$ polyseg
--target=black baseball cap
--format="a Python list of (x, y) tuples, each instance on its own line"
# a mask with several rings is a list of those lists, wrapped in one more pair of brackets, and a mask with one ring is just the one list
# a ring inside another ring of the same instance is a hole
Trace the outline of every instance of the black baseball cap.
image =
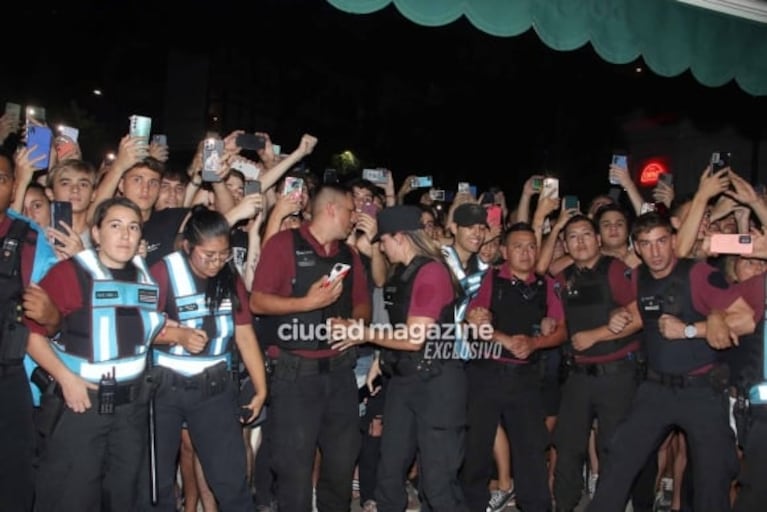
[(478, 224), (487, 225), (487, 210), (481, 205), (474, 203), (464, 203), (457, 207), (453, 213), (453, 220), (459, 227), (469, 227)]
[(421, 221), (421, 215), (422, 211), (419, 207), (410, 205), (398, 205), (385, 208), (379, 213), (377, 219), (378, 227), (378, 231), (372, 242), (378, 241), (382, 235), (395, 233), (405, 231), (415, 231), (423, 228)]

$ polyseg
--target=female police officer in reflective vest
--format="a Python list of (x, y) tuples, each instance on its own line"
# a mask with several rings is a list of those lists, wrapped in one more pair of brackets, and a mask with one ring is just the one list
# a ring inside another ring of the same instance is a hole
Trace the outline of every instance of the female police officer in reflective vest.
[(333, 347), (340, 350), (366, 341), (382, 346), (381, 369), (390, 376), (384, 412), (384, 425), (375, 496), (378, 511), (384, 512), (405, 510), (407, 499), (405, 488), (406, 473), (418, 449), (422, 497), (431, 510), (457, 511), (466, 510), (458, 479), (458, 471), (463, 459), (466, 400), (466, 383), (462, 361), (435, 359), (435, 352), (445, 357), (443, 344), (452, 343), (453, 309), (456, 293), (450, 272), (443, 262), (440, 248), (431, 241), (422, 229), (419, 209), (412, 206), (396, 206), (383, 210), (377, 217), (382, 250), (390, 261), (398, 266), (384, 288), (385, 299), (393, 329), (366, 328), (361, 336), (352, 329), (338, 335), (346, 339)]
[[(199, 206), (192, 211), (183, 233), (183, 248), (153, 265), (151, 271), (160, 288), (159, 307), (184, 328), (169, 327), (155, 345), (153, 359), (160, 381), (155, 397), (157, 441), (158, 509), (169, 510), (175, 505), (174, 490), (176, 461), (182, 424), (186, 422), (208, 482), (222, 511), (239, 511), (252, 510), (251, 494), (246, 479), (246, 459), (240, 420), (251, 421), (258, 415), (266, 396), (265, 368), (253, 328), (246, 289), (231, 261), (230, 228), (222, 214)], [(257, 392), (242, 410), (237, 403), (237, 386), (232, 377), (231, 356), (233, 339)]]
[(163, 326), (164, 318), (157, 309), (158, 289), (142, 258), (136, 256), (141, 236), (141, 215), (137, 206), (125, 197), (105, 200), (96, 208), (91, 235), (99, 249), (82, 251), (73, 258), (57, 263), (40, 283), (62, 315), (60, 339), (50, 343), (40, 325), (30, 323), (29, 354), (57, 381), (58, 395), (64, 399), (43, 402), (41, 414), (59, 416), (48, 436), (37, 476), (37, 510), (131, 511), (135, 503), (135, 492), (142, 451), (146, 444), (146, 400), (142, 400), (142, 378), (149, 344)]

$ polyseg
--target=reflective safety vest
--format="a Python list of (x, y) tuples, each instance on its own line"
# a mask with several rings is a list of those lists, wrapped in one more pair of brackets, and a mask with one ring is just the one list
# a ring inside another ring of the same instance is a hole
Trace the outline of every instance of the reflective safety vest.
[(224, 298), (216, 311), (211, 311), (206, 303), (206, 290), (199, 290), (185, 255), (178, 250), (163, 258), (168, 274), (172, 295), (176, 308), (179, 323), (190, 328), (205, 330), (208, 336), (208, 344), (199, 354), (192, 354), (180, 345), (167, 345), (155, 346), (153, 352), (154, 365), (165, 367), (187, 376), (195, 375), (223, 361), (230, 367), (231, 361), (229, 342), (234, 338), (235, 328), (232, 302), (230, 298)]
[[(74, 258), (83, 296), (83, 307), (63, 319), (60, 337), (52, 345), (54, 352), (70, 370), (89, 382), (98, 383), (104, 374), (113, 373), (118, 383), (134, 380), (144, 371), (148, 347), (164, 325), (165, 317), (158, 309), (159, 288), (149, 273), (143, 258), (136, 256), (132, 261), (138, 272), (137, 282), (116, 280), (110, 271), (101, 263), (95, 250), (86, 250), (77, 254)], [(133, 310), (136, 314), (130, 314), (127, 310)]]

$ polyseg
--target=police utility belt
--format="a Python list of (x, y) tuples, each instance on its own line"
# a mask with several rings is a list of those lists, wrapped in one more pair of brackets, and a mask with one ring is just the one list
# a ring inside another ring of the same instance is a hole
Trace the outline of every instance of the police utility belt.
[(582, 363), (577, 362), (574, 356), (570, 354), (563, 358), (563, 363), (569, 373), (578, 374), (584, 374), (590, 376), (598, 376), (618, 374), (628, 372), (637, 371), (640, 364), (634, 353), (629, 353), (619, 359), (604, 362)]
[(723, 391), (728, 388), (727, 382), (729, 375), (729, 371), (727, 365), (720, 365), (712, 364), (708, 369), (690, 374), (667, 374), (658, 372), (650, 368), (647, 369), (646, 380), (657, 383), (667, 387), (678, 388), (709, 387), (718, 391)]
[(334, 357), (313, 358), (300, 356), (282, 348), (275, 360), (270, 361), (270, 365), (273, 365), (273, 374), (275, 378), (282, 380), (294, 380), (298, 377), (325, 374), (341, 369), (352, 369), (356, 363), (356, 350), (346, 350), (339, 355)]
[(185, 375), (165, 367), (154, 367), (160, 374), (160, 382), (182, 390), (199, 390), (204, 398), (206, 398), (217, 395), (227, 389), (233, 380), (233, 375), (229, 368), (228, 361), (222, 361), (212, 366), (209, 366), (199, 373), (192, 375)]

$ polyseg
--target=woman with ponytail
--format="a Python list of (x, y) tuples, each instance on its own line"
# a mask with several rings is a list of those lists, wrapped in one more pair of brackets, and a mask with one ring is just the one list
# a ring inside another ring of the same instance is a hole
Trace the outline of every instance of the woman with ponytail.
[[(181, 424), (186, 423), (209, 485), (222, 511), (252, 510), (252, 501), (246, 475), (246, 458), (241, 426), (257, 417), (266, 397), (266, 382), (264, 362), (253, 330), (246, 289), (232, 262), (229, 224), (223, 215), (203, 207), (195, 207), (183, 231), (182, 248), (155, 264), (151, 270), (160, 288), (159, 308), (186, 329), (167, 328), (154, 348), (154, 365), (159, 376), (159, 386), (155, 394), (159, 496), (158, 509), (167, 510), (175, 504), (174, 487)], [(238, 405), (238, 359), (243, 363), (255, 387), (255, 395), (244, 405)]]

